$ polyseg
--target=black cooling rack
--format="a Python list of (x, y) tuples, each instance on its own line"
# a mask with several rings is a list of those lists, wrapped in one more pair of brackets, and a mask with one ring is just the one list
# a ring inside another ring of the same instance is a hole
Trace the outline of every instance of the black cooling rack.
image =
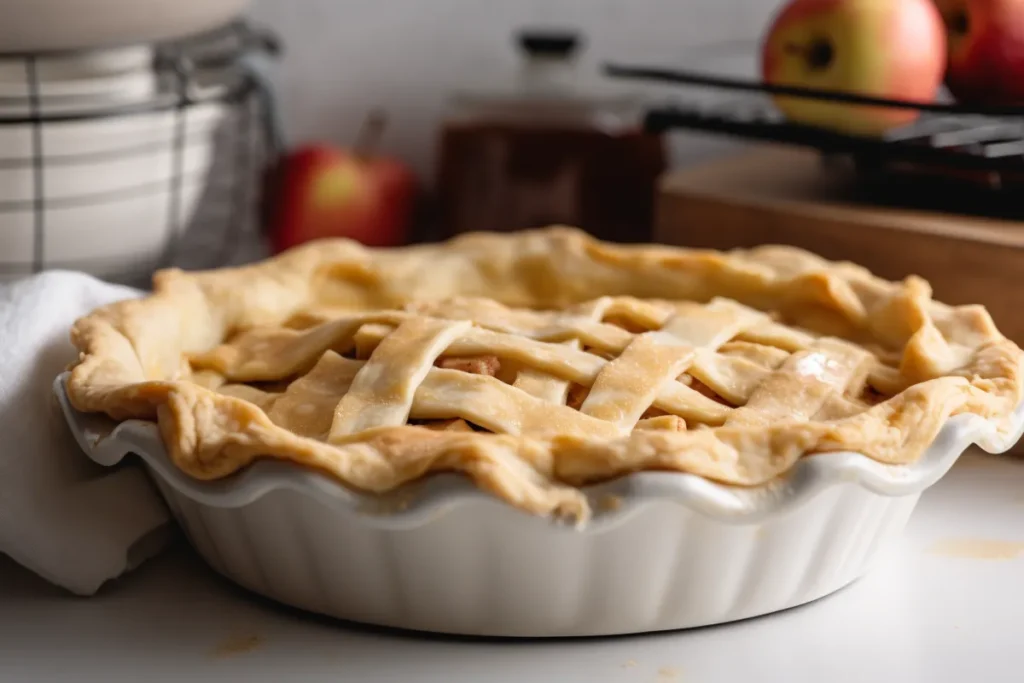
[(811, 147), (828, 154), (847, 154), (872, 167), (906, 164), (919, 168), (948, 169), (979, 172), (1001, 179), (1024, 179), (1024, 106), (975, 106), (956, 103), (923, 104), (899, 100), (868, 97), (844, 92), (771, 85), (758, 81), (720, 77), (703, 73), (644, 66), (608, 64), (604, 71), (611, 77), (672, 83), (685, 86), (710, 88), (732, 94), (761, 95), (785, 95), (828, 101), (919, 110), (922, 116), (912, 124), (892, 130), (879, 139), (831, 131), (786, 121), (766, 97), (747, 97), (724, 104), (703, 104), (696, 101), (668, 104), (647, 110), (643, 126), (652, 133), (676, 129), (700, 130), (752, 139)]

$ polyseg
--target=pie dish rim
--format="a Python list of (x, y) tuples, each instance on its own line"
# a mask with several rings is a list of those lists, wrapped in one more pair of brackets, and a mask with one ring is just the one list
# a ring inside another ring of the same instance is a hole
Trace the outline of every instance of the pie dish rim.
[[(1011, 450), (1024, 434), (1024, 400), (1010, 415), (1011, 431), (1000, 430), (995, 421), (965, 412), (948, 418), (920, 458), (907, 464), (887, 464), (855, 451), (838, 451), (802, 457), (784, 476), (757, 486), (740, 486), (721, 483), (696, 474), (670, 471), (637, 471), (610, 480), (579, 487), (593, 503), (594, 515), (574, 526), (579, 532), (603, 528), (622, 519), (637, 506), (655, 500), (671, 500), (703, 515), (730, 524), (754, 523), (785, 513), (826, 488), (843, 483), (854, 483), (878, 495), (894, 497), (921, 493), (943, 477), (965, 450), (974, 444), (991, 455)], [(176, 467), (167, 454), (155, 423), (143, 420), (115, 421), (104, 415), (83, 413), (73, 406), (67, 395), (67, 371), (55, 378), (52, 390), (80, 447), (91, 460), (106, 467), (115, 466), (130, 454), (141, 458), (149, 469), (178, 491), (202, 504), (223, 508), (240, 508), (284, 487), (361, 516), (369, 525), (391, 529), (413, 529), (453, 509), (457, 503), (488, 501), (508, 505), (457, 473), (437, 473), (408, 483), (383, 494), (354, 490), (327, 473), (265, 458), (223, 479), (197, 480)], [(565, 519), (551, 517), (544, 520), (554, 526), (564, 526)], [(529, 518), (536, 516), (509, 505)]]

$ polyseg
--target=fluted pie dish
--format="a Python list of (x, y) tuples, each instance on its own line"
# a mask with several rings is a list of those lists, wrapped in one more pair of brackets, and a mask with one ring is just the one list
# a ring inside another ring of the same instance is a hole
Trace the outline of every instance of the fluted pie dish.
[[(783, 246), (720, 252), (600, 243), (571, 228), (553, 228), (512, 234), (473, 234), (435, 245), (376, 251), (345, 240), (312, 243), (252, 266), (199, 273), (160, 272), (150, 296), (107, 306), (76, 322), (71, 334), (81, 358), (57, 387), (76, 431), (92, 457), (110, 464), (129, 451), (142, 456), (192, 540), (214, 567), (252, 589), (315, 611), (392, 626), (493, 635), (572, 635), (676, 628), (750, 616), (820, 597), (857, 577), (884, 539), (898, 531), (921, 491), (941, 475), (970, 441), (1002, 451), (1019, 435), (1023, 355), (979, 306), (952, 307), (932, 300), (928, 284), (916, 277), (889, 283), (856, 266)], [(710, 602), (683, 587), (717, 580), (729, 596)], [(105, 439), (83, 436), (89, 413), (107, 415)], [(463, 590), (488, 607), (478, 611)], [(572, 594), (554, 599), (552, 585)]]

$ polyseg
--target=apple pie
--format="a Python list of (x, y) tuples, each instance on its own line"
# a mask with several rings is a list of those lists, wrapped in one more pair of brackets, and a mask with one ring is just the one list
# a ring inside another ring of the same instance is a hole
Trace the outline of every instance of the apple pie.
[(170, 458), (182, 471), (201, 480), (227, 477), (260, 458), (275, 458), (320, 471), (357, 491), (381, 493), (436, 472), (458, 472), (512, 505), (532, 513), (585, 519), (590, 511), (582, 486), (639, 471), (686, 472), (729, 485), (754, 486), (784, 475), (802, 456), (852, 449), (883, 463), (904, 464), (916, 460), (950, 416), (970, 412), (1006, 426), (1022, 395), (1022, 351), (998, 331), (983, 306), (948, 306), (932, 300), (929, 284), (917, 277), (890, 283), (851, 263), (832, 262), (794, 248), (772, 246), (726, 252), (601, 243), (572, 228), (555, 227), (512, 234), (467, 234), (446, 243), (384, 250), (341, 239), (309, 243), (256, 265), (197, 273), (168, 270), (157, 273), (152, 294), (101, 308), (74, 323), (72, 339), (81, 354), (68, 379), (68, 396), (78, 410), (157, 422)]

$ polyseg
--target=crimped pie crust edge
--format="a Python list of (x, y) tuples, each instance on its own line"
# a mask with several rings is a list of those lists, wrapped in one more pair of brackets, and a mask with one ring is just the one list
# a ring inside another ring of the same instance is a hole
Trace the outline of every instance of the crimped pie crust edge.
[[(682, 470), (728, 484), (758, 485), (784, 473), (804, 454), (853, 449), (886, 464), (915, 461), (949, 416), (968, 412), (1005, 423), (1022, 396), (1022, 352), (999, 333), (981, 306), (950, 307), (931, 300), (928, 285), (916, 277), (891, 284), (854, 265), (829, 262), (795, 248), (769, 247), (723, 253), (654, 246), (625, 246), (600, 243), (574, 229), (558, 227), (508, 235), (472, 234), (441, 244), (385, 251), (368, 249), (346, 239), (313, 243), (253, 266), (190, 274), (172, 270), (157, 273), (153, 295), (105, 306), (75, 323), (71, 338), (82, 354), (68, 381), (68, 395), (76, 409), (125, 418), (156, 419), (173, 462), (185, 472), (202, 480), (227, 476), (259, 457), (271, 456), (324, 470), (347, 484), (368, 491), (386, 491), (434, 470), (457, 470), (517, 507), (538, 514), (566, 514), (583, 520), (590, 511), (578, 485), (639, 470)], [(207, 352), (236, 330), (263, 325), (279, 325), (301, 311), (326, 306), (373, 310), (464, 295), (488, 297), (514, 307), (561, 307), (604, 295), (700, 300), (722, 295), (756, 308), (778, 310), (789, 320), (902, 349), (900, 367), (916, 383), (884, 402), (852, 417), (826, 422), (788, 422), (676, 432), (638, 431), (613, 439), (559, 438), (540, 440), (526, 436), (440, 432), (413, 426), (371, 429), (342, 444), (328, 444), (279, 428), (253, 403), (214, 392), (181, 378), (183, 354)]]

